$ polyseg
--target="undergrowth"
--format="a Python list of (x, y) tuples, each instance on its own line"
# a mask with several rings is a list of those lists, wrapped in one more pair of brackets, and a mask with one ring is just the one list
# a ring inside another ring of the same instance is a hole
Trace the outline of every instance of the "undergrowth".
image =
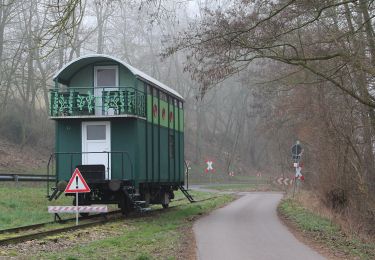
[(371, 243), (367, 243), (355, 237), (349, 237), (343, 232), (341, 230), (339, 226), (327, 218), (321, 216), (305, 208), (297, 201), (289, 197), (281, 202), (278, 209), (282, 216), (283, 216), (305, 234), (312, 238), (316, 241), (323, 244), (337, 255), (363, 259), (375, 259), (375, 244)]

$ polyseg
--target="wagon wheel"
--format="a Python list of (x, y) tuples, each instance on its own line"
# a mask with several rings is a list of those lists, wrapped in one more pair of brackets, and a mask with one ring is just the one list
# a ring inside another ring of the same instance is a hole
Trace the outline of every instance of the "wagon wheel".
[(163, 202), (161, 204), (164, 209), (167, 209), (169, 207), (170, 199), (170, 194), (168, 192), (164, 192), (163, 194), (164, 198)]
[(121, 192), (119, 197), (119, 201), (118, 205), (121, 210), (121, 211), (123, 215), (127, 215), (131, 210), (131, 202), (128, 197), (124, 192)]

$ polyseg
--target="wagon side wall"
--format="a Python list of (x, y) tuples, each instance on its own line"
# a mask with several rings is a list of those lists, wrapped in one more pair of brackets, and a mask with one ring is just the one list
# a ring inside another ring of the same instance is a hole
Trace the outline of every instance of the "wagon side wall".
[(144, 173), (138, 181), (140, 183), (151, 183), (170, 184), (174, 185), (183, 184), (184, 180), (184, 145), (183, 122), (183, 110), (180, 106), (176, 98), (168, 94), (146, 84), (145, 87), (145, 92), (147, 92), (147, 102), (146, 121), (139, 121), (138, 126), (138, 141), (140, 145), (138, 147), (139, 151), (138, 155), (140, 159), (139, 164), (140, 173)]
[[(79, 153), (82, 151), (81, 132), (81, 121), (77, 120), (61, 120), (56, 122), (56, 143), (55, 147), (57, 153), (72, 153), (76, 152)], [(67, 155), (62, 154), (56, 156), (56, 172), (58, 175), (58, 180), (69, 180), (74, 170), (74, 167), (81, 164), (82, 157), (81, 154), (77, 154)]]

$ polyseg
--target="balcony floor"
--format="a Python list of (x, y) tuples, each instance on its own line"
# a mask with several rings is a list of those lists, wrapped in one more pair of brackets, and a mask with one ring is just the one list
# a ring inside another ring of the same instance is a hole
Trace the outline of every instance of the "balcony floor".
[(71, 115), (63, 116), (50, 116), (49, 118), (53, 120), (79, 119), (97, 119), (116, 118), (134, 118), (146, 120), (146, 117), (136, 116), (138, 115), (126, 114), (122, 114), (120, 115), (87, 115), (69, 116)]

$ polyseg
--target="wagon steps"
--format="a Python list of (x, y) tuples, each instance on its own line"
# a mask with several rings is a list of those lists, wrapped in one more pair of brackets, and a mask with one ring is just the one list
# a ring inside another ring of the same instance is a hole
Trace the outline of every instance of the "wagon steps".
[(196, 202), (194, 199), (184, 187), (183, 185), (179, 185), (179, 188), (188, 200), (192, 203)]
[(126, 211), (126, 207), (131, 205), (131, 207), (139, 212), (144, 212), (149, 211), (152, 209), (148, 207), (147, 206), (147, 202), (140, 199), (141, 197), (142, 196), (138, 193), (136, 193), (134, 186), (127, 186), (123, 188), (123, 191), (126, 197), (129, 199), (130, 205), (124, 206), (126, 205), (122, 205), (121, 208), (124, 208), (124, 212)]

